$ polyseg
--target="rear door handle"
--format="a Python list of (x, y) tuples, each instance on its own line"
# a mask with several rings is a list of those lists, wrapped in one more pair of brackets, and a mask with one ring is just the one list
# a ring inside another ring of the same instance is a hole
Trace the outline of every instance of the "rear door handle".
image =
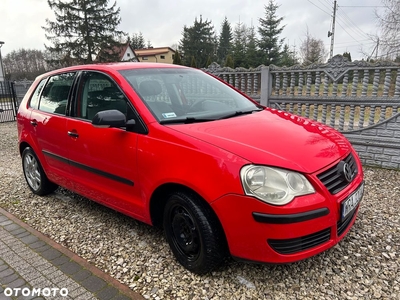
[(73, 131), (68, 131), (68, 135), (72, 137), (77, 138), (79, 137), (79, 134)]
[(36, 127), (37, 125), (37, 121), (35, 120), (31, 120), (30, 123), (32, 126)]

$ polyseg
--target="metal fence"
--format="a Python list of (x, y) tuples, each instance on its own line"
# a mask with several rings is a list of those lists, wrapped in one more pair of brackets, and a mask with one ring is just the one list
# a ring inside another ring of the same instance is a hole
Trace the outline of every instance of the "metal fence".
[(0, 81), (0, 123), (4, 122), (8, 122), (15, 121), (18, 107), (18, 104), (13, 82), (5, 81)]

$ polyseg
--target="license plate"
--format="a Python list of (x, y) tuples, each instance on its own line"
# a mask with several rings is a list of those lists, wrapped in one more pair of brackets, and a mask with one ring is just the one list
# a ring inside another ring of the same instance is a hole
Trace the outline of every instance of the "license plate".
[(361, 200), (363, 195), (364, 187), (364, 183), (362, 183), (360, 187), (351, 195), (345, 200), (341, 203), (341, 216), (342, 220), (352, 212), (357, 206)]

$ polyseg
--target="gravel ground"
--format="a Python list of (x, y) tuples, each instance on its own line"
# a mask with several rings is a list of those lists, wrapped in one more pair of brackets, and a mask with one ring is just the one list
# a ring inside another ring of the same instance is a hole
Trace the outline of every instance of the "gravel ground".
[(0, 179), (0, 206), (12, 213), (28, 224), (79, 255), (149, 299), (400, 299), (400, 171), (365, 168), (366, 187), (358, 218), (348, 235), (335, 247), (317, 256), (304, 261), (288, 265), (254, 265), (231, 261), (225, 268), (204, 276), (195, 275), (187, 271), (175, 261), (163, 236), (162, 231), (136, 221), (63, 189), (59, 189), (54, 193), (45, 197), (34, 196), (29, 190), (23, 178), (20, 156), (17, 151), (17, 134), (15, 122), (0, 124), (0, 171), (3, 175)]

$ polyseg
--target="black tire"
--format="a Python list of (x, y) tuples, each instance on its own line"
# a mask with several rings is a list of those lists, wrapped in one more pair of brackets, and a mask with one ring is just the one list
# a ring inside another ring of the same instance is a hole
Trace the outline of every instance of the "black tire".
[(221, 226), (213, 212), (198, 196), (190, 193), (177, 192), (171, 195), (168, 200), (164, 211), (163, 224), (167, 240), (173, 253), (180, 264), (190, 271), (197, 274), (204, 274), (209, 272), (223, 264), (227, 255), (227, 250), (226, 241)]
[(44, 172), (42, 167), (36, 155), (30, 147), (26, 147), (22, 153), (22, 162), (23, 172), (27, 183), (30, 189), (34, 194), (39, 195), (46, 195), (56, 190), (58, 186), (49, 180)]

